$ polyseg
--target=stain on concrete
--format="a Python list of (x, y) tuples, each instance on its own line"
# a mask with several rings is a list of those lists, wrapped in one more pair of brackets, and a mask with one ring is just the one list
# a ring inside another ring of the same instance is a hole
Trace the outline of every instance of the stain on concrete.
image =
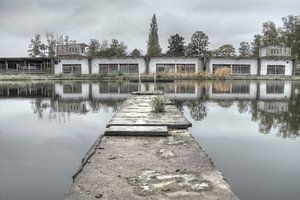
[(195, 173), (191, 172), (187, 172), (165, 173), (161, 173), (151, 169), (147, 169), (141, 171), (136, 177), (128, 178), (127, 177), (127, 181), (129, 185), (133, 186), (134, 193), (140, 196), (144, 196), (153, 195), (159, 193), (164, 193), (187, 192), (196, 192), (198, 193), (204, 191), (208, 191), (212, 189), (212, 185), (209, 181), (205, 180)]
[(160, 149), (158, 152), (159, 157), (163, 159), (168, 159), (176, 156), (171, 150), (167, 149)]

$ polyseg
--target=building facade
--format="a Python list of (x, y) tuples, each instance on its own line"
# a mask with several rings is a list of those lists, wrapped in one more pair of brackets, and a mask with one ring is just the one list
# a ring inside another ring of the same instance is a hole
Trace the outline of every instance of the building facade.
[(146, 63), (144, 58), (142, 57), (132, 58), (134, 57), (126, 57), (122, 58), (95, 58), (91, 59), (91, 74), (107, 73), (105, 74), (114, 73), (138, 74), (145, 73), (146, 71)]
[(195, 57), (151, 57), (149, 63), (149, 73), (197, 73), (201, 71), (202, 71), (203, 67), (202, 66), (202, 59)]
[(89, 57), (87, 54), (88, 45), (81, 43), (77, 44), (61, 45), (56, 48), (57, 57), (51, 59), (49, 58), (0, 58), (0, 72), (18, 72), (41, 73), (68, 74), (72, 75), (77, 74), (81, 74), (85, 75), (92, 74), (153, 74), (176, 73), (189, 74), (203, 72), (205, 68), (210, 74), (221, 68), (228, 68), (231, 75), (246, 76), (291, 76), (295, 74), (295, 61), (291, 56), (291, 48), (276, 46), (261, 47), (259, 50), (259, 57), (211, 57), (205, 58), (206, 62), (204, 62), (204, 58), (200, 57), (179, 57), (157, 56), (151, 57), (147, 56), (133, 57), (129, 56), (119, 57)]
[(210, 73), (214, 73), (217, 69), (223, 68), (227, 68), (230, 69), (231, 74), (236, 75), (257, 75), (258, 73), (258, 59), (253, 57), (234, 57), (230, 58), (226, 57), (210, 57), (208, 63), (208, 68)]

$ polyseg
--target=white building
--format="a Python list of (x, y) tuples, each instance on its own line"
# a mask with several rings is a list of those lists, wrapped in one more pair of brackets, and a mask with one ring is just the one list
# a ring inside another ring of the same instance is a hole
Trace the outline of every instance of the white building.
[(260, 74), (258, 75), (273, 75), (292, 76), (293, 74), (294, 66), (294, 63), (292, 59), (288, 57), (277, 58), (275, 57), (262, 57), (264, 58), (260, 58)]
[(259, 57), (290, 57), (291, 55), (291, 48), (289, 47), (284, 47), (276, 45), (272, 45), (270, 46), (260, 47), (259, 50)]
[(196, 57), (151, 57), (150, 59), (148, 72), (151, 73), (195, 73), (199, 72), (203, 70), (201, 59)]
[(56, 55), (59, 56), (68, 56), (72, 55), (81, 56), (85, 56), (87, 55), (87, 51), (88, 45), (87, 45), (83, 43), (77, 43), (73, 44), (61, 45), (56, 46)]
[(224, 57), (211, 57), (210, 59), (209, 57), (208, 68), (210, 73), (214, 73), (214, 71), (220, 68), (226, 68), (230, 69), (231, 73), (231, 74), (240, 75), (257, 75), (258, 71), (258, 62), (257, 58), (251, 57), (232, 57), (228, 58)]
[[(107, 74), (113, 73), (132, 74), (141, 74), (148, 73), (152, 74), (161, 73), (197, 73), (204, 70), (203, 59), (199, 57), (116, 57), (107, 58), (99, 57), (86, 57), (85, 46), (86, 45), (82, 44), (81, 45), (72, 47), (68, 46), (63, 49), (55, 60), (54, 71), (55, 74)], [(218, 68), (229, 68), (232, 75), (245, 75), (249, 76), (266, 75), (292, 76), (294, 73), (294, 61), (291, 57), (291, 49), (286, 47), (272, 46), (259, 48), (259, 57), (212, 57), (208, 58), (208, 64), (207, 68), (210, 73), (214, 73)], [(67, 53), (72, 50), (69, 55)]]
[(82, 56), (69, 56), (65, 57), (58, 57), (56, 61), (55, 62), (54, 69), (54, 73), (57, 74), (90, 74), (89, 65), (89, 61), (88, 57)]
[(91, 61), (91, 73), (93, 74), (106, 73), (128, 73), (141, 74), (146, 72), (146, 63), (144, 58), (142, 57), (135, 57), (137, 58), (131, 57), (124, 57), (122, 58), (93, 58)]

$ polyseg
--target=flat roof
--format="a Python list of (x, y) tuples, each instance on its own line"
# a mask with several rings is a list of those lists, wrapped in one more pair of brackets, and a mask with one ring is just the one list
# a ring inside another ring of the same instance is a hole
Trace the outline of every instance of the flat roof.
[(40, 61), (51, 60), (51, 58), (47, 57), (2, 57), (1, 59), (0, 57), (0, 61)]

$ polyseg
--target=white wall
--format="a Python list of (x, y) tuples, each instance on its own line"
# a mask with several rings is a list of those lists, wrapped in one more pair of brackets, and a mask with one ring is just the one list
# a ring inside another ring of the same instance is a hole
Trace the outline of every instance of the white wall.
[(58, 64), (55, 64), (54, 67), (54, 73), (57, 74), (62, 74), (63, 72), (62, 68), (63, 64), (81, 64), (82, 75), (83, 74), (89, 74), (88, 63), (88, 58), (59, 58), (59, 60)]
[(281, 60), (275, 59), (263, 59), (262, 57), (261, 62), (261, 75), (267, 75), (267, 65), (284, 65), (285, 67), (285, 76), (292, 76), (293, 72), (293, 61), (290, 59)]
[(199, 59), (201, 58), (188, 58), (164, 57), (151, 57), (149, 64), (149, 73), (156, 73), (156, 64), (195, 64), (196, 68), (196, 70), (195, 68), (196, 73), (201, 71), (203, 69), (201, 60)]
[(256, 58), (249, 59), (241, 58), (234, 59), (232, 58), (209, 58), (209, 70), (211, 74), (213, 70), (213, 67), (212, 69), (213, 64), (224, 64), (228, 65), (237, 64), (241, 64), (246, 65), (244, 64), (250, 65), (250, 74), (253, 75), (257, 75), (258, 66), (258, 62)]
[(82, 99), (86, 100), (89, 99), (89, 83), (82, 83), (82, 89), (81, 93), (76, 93), (72, 94), (68, 93), (67, 94), (63, 92), (63, 85), (65, 84), (55, 83), (55, 95), (58, 95), (60, 98), (65, 99), (73, 99), (77, 100), (78, 99)]
[[(275, 82), (271, 81), (261, 81), (260, 84), (260, 90), (259, 99), (265, 100), (282, 99), (280, 100), (286, 99), (290, 99), (291, 97), (292, 83), (289, 81), (282, 82), (278, 81)], [(284, 84), (284, 92), (280, 94), (267, 93), (267, 84)]]
[(146, 71), (146, 64), (144, 58), (93, 58), (91, 63), (92, 67), (92, 74), (98, 74), (99, 72), (99, 64), (138, 64), (139, 66), (139, 73), (145, 73)]

